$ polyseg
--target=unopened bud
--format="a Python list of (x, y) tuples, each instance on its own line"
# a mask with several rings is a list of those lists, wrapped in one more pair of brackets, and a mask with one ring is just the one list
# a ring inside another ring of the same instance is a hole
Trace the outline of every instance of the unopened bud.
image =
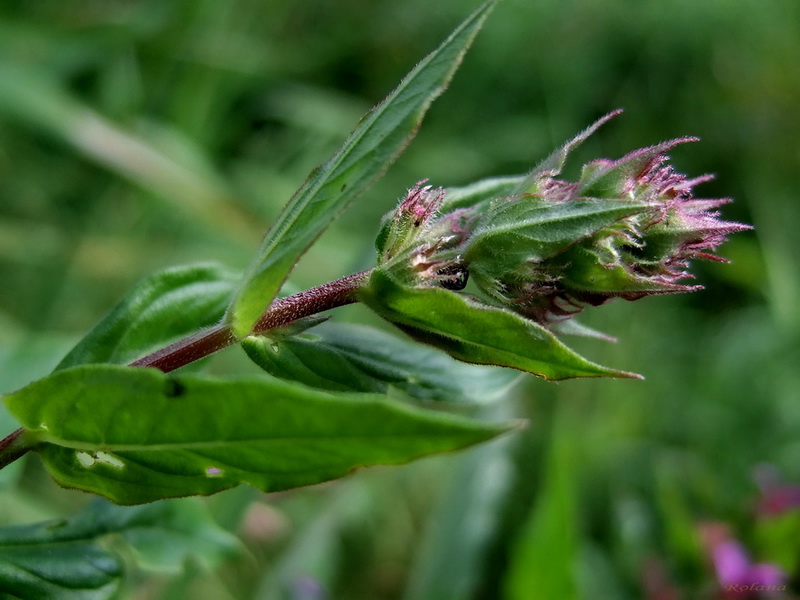
[(694, 187), (710, 177), (690, 179), (676, 172), (668, 162), (667, 152), (696, 138), (682, 138), (632, 152), (617, 160), (598, 159), (585, 165), (577, 182), (557, 179), (570, 151), (616, 113), (610, 114), (563, 146), (543, 165), (518, 182), (511, 194), (481, 199), (470, 207), (460, 198), (456, 208), (449, 210), (444, 191), (419, 181), (388, 219), (378, 240), (379, 267), (387, 270), (408, 286), (440, 286), (452, 290), (463, 290), (469, 278), (484, 295), (487, 303), (504, 307), (548, 327), (590, 306), (618, 297), (631, 300), (649, 295), (693, 291), (702, 286), (686, 284), (692, 259), (725, 260), (713, 254), (728, 235), (751, 227), (720, 219), (718, 208), (729, 200), (694, 198)]

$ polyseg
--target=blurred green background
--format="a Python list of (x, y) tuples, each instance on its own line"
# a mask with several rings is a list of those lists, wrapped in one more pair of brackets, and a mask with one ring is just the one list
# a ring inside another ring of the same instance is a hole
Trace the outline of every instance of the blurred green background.
[[(484, 407), (487, 418), (528, 417), (528, 430), (476, 450), (391, 469), (371, 469), (333, 484), (275, 496), (240, 489), (208, 500), (214, 516), (243, 539), (243, 551), (212, 568), (189, 564), (183, 575), (169, 577), (132, 569), (125, 598), (462, 599), (669, 599), (723, 597), (709, 553), (718, 537), (739, 541), (753, 560), (778, 565), (787, 573), (787, 599), (800, 581), (800, 443), (800, 268), (800, 205), (795, 197), (800, 169), (800, 4), (795, 0), (503, 0), (489, 19), (448, 92), (434, 105), (416, 140), (382, 180), (337, 222), (300, 264), (291, 284), (305, 288), (370, 265), (378, 219), (414, 181), (427, 177), (436, 185), (460, 185), (486, 176), (522, 173), (599, 116), (620, 106), (627, 111), (583, 146), (574, 164), (689, 134), (703, 141), (676, 149), (673, 162), (685, 173), (718, 175), (698, 191), (708, 197), (733, 196), (724, 217), (753, 224), (755, 231), (736, 235), (720, 252), (733, 263), (695, 265), (702, 293), (602, 306), (583, 320), (620, 338), (620, 343), (587, 342), (574, 345), (606, 365), (646, 374), (646, 381), (527, 381), (504, 403)], [(204, 259), (243, 269), (270, 221), (313, 166), (327, 158), (367, 109), (378, 101), (478, 3), (459, 0), (122, 1), (5, 0), (0, 8), (0, 391), (9, 391), (48, 373), (64, 352), (110, 308), (138, 278), (158, 268)], [(0, 473), (0, 525), (70, 514), (87, 499), (50, 484), (34, 458)], [(240, 373), (253, 369), (236, 348), (211, 363), (214, 370)], [(342, 309), (338, 318), (376, 323), (364, 310)], [(8, 416), (0, 415), (4, 434), (15, 427)]]

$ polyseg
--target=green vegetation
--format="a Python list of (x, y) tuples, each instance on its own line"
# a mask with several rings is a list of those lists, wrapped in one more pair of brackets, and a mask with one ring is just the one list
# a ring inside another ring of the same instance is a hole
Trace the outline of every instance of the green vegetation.
[[(522, 173), (599, 116), (621, 106), (627, 111), (578, 148), (566, 170), (598, 156), (617, 158), (634, 149), (687, 134), (703, 141), (670, 151), (681, 172), (718, 175), (698, 193), (737, 199), (722, 210), (726, 219), (751, 223), (756, 230), (738, 234), (719, 251), (734, 264), (694, 264), (703, 291), (602, 307), (585, 313), (585, 322), (621, 339), (614, 345), (585, 338), (569, 345), (602, 363), (644, 374), (645, 380), (582, 379), (553, 384), (529, 377), (508, 392), (509, 379), (490, 371), (493, 382), (438, 382), (435, 370), (412, 386), (435, 401), (443, 388), (484, 403), (476, 411), (489, 422), (529, 418), (527, 429), (472, 449), (399, 467), (367, 469), (323, 486), (267, 495), (243, 486), (213, 496), (120, 508), (53, 484), (37, 457), (26, 457), (0, 472), (0, 576), (19, 583), (0, 597), (35, 598), (37, 574), (86, 558), (84, 571), (69, 570), (72, 589), (46, 590), (54, 598), (106, 598), (125, 571), (120, 598), (275, 599), (654, 599), (672, 588), (679, 597), (712, 598), (719, 586), (709, 555), (719, 544), (739, 540), (755, 562), (777, 565), (795, 581), (800, 574), (796, 483), (800, 483), (800, 328), (796, 182), (800, 120), (795, 107), (800, 91), (799, 3), (750, 1), (572, 2), (504, 0), (495, 9), (446, 94), (433, 105), (417, 138), (390, 170), (326, 231), (290, 276), (289, 291), (304, 289), (374, 265), (373, 239), (385, 214), (415, 181), (455, 187), (486, 177)], [(337, 149), (365, 111), (387, 95), (411, 66), (436, 47), (473, 7), (458, 0), (254, 2), (41, 2), (5, 1), (0, 10), (0, 392), (9, 393), (49, 374), (75, 344), (145, 275), (202, 259), (244, 271), (267, 229), (309, 172)], [(169, 322), (164, 338), (182, 336), (222, 315), (239, 275), (211, 264), (168, 275), (187, 291), (169, 297), (175, 312), (190, 320)], [(335, 325), (317, 336), (275, 342), (326, 365), (348, 347)], [(391, 371), (352, 351), (342, 365), (367, 393), (395, 392)], [(236, 347), (209, 358), (204, 367), (212, 374), (238, 374), (247, 389), (261, 371)], [(114, 319), (103, 333), (102, 357), (72, 352), (62, 368), (98, 360), (123, 364), (133, 358), (113, 346)], [(469, 431), (462, 414), (431, 423), (432, 428), (454, 427), (438, 449), (462, 446), (457, 435), (485, 439), (491, 431)], [(246, 351), (267, 370), (297, 369), (296, 378), (315, 385), (303, 364), (274, 365), (268, 349), (251, 342)], [(334, 320), (384, 326), (365, 306), (338, 308)], [(145, 312), (125, 343), (154, 346)], [(114, 386), (161, 385), (153, 376), (108, 375)], [(0, 431), (5, 435), (20, 424), (0, 407)], [(181, 375), (193, 395), (209, 393), (194, 375)], [(293, 259), (278, 255), (267, 268), (284, 275)], [(31, 548), (45, 540), (52, 546), (47, 565)], [(480, 386), (506, 393), (494, 403)], [(154, 299), (164, 277), (149, 279)], [(82, 366), (53, 376), (77, 377)], [(248, 390), (236, 410), (247, 414)], [(385, 284), (384, 293), (412, 300)], [(261, 310), (245, 308), (247, 323)], [(357, 424), (374, 429), (382, 418)], [(288, 244), (295, 253), (308, 239)], [(370, 332), (365, 343), (384, 344)]]

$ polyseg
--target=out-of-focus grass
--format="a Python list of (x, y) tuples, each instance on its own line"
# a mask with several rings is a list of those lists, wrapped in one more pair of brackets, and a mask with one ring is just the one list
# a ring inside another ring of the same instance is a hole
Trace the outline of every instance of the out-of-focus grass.
[[(315, 584), (330, 586), (332, 598), (657, 598), (653, 591), (675, 589), (682, 597), (713, 598), (716, 584), (701, 534), (705, 523), (725, 524), (758, 561), (775, 561), (798, 579), (795, 507), (779, 518), (756, 514), (756, 467), (768, 464), (786, 483), (800, 483), (800, 268), (798, 181), (800, 6), (795, 0), (504, 1), (493, 14), (447, 94), (435, 104), (417, 139), (384, 179), (330, 230), (302, 263), (293, 284), (310, 286), (369, 264), (377, 221), (406, 187), (426, 176), (436, 185), (460, 184), (484, 176), (521, 172), (601, 114), (619, 106), (627, 112), (589, 141), (578, 158), (616, 155), (672, 137), (698, 134), (704, 141), (678, 150), (674, 161), (691, 175), (714, 171), (719, 177), (701, 192), (737, 198), (724, 214), (756, 225), (755, 232), (737, 235), (722, 251), (734, 264), (697, 267), (703, 293), (606, 306), (587, 315), (589, 323), (621, 338), (616, 346), (588, 342), (580, 348), (611, 366), (643, 372), (646, 381), (529, 382), (512, 409), (531, 418), (531, 427), (503, 446), (360, 475), (326, 487), (263, 499), (245, 491), (208, 501), (227, 526), (241, 531), (253, 554), (217, 573), (197, 573), (169, 582), (144, 578), (137, 597), (290, 598), (311, 597)], [(254, 1), (16, 2), (0, 5), (0, 387), (10, 390), (46, 373), (68, 346), (113, 304), (135, 279), (157, 267), (209, 258), (242, 268), (266, 225), (314, 165), (326, 158), (357, 120), (471, 8), (459, 0), (373, 0), (261, 2)], [(70, 511), (83, 497), (54, 489), (33, 460), (0, 476), (0, 519), (17, 523)], [(461, 502), (460, 516), (448, 523), (448, 507)], [(239, 354), (228, 354), (232, 368), (246, 368)], [(471, 564), (469, 578), (452, 559)], [(14, 426), (0, 414), (4, 431)]]

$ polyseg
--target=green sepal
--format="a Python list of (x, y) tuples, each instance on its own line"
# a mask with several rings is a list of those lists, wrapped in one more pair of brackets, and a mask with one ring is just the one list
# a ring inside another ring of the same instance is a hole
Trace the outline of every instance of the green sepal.
[(518, 192), (520, 185), (526, 180), (526, 176), (508, 176), (483, 179), (461, 187), (447, 188), (445, 199), (440, 212), (444, 213), (459, 209), (471, 209), (485, 204), (495, 199), (513, 195)]
[[(695, 287), (674, 283), (662, 277), (650, 276), (643, 272), (638, 273), (631, 268), (625, 266), (624, 261), (617, 259), (612, 263), (604, 264), (608, 253), (593, 247), (576, 247), (564, 255), (566, 265), (560, 274), (560, 283), (573, 294), (584, 292), (602, 297), (628, 297), (632, 299), (642, 295), (673, 293), (692, 291)], [(658, 273), (661, 268), (657, 263), (652, 266), (654, 273)], [(640, 260), (638, 267), (641, 271), (643, 264)]]
[(362, 300), (377, 313), (416, 339), (442, 349), (455, 358), (466, 362), (515, 368), (549, 380), (557, 380), (578, 377), (613, 377), (636, 378), (640, 376), (634, 374), (607, 368), (586, 360), (565, 345), (541, 325), (506, 310), (486, 305), (442, 288), (404, 286), (385, 271), (376, 269), (362, 292)]
[(603, 116), (554, 151), (525, 176), (519, 179), (514, 190), (507, 195), (516, 196), (528, 193), (535, 193), (539, 192), (540, 183), (544, 180), (555, 177), (560, 174), (566, 163), (571, 152), (577, 148), (607, 122), (621, 113), (622, 109), (618, 109)]
[(377, 235), (376, 234), (374, 245), (376, 252), (379, 257), (384, 255), (392, 231), (394, 219), (395, 209), (393, 209), (382, 218)]
[(524, 196), (517, 198), (502, 198), (494, 202), (491, 207), (482, 218), (465, 252), (466, 261), (471, 264), (481, 262), (485, 269), (498, 273), (506, 272), (527, 261), (538, 262), (545, 260), (617, 221), (646, 209), (648, 205), (630, 201), (575, 200), (567, 203), (553, 203), (536, 196)]
[[(601, 198), (619, 198), (625, 189), (630, 191), (632, 183), (653, 165), (663, 158), (664, 153), (682, 143), (697, 141), (697, 138), (681, 138), (668, 141), (649, 147), (636, 150), (619, 159), (614, 161), (603, 159), (586, 164), (582, 169), (578, 192), (580, 195)], [(645, 185), (640, 188), (648, 194), (650, 191), (650, 186)], [(638, 190), (633, 190), (634, 195)]]

